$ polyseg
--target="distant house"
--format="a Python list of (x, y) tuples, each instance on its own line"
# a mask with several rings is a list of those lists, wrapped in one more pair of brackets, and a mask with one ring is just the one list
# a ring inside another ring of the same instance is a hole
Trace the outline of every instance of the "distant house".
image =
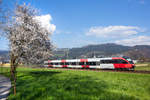
[(138, 63), (139, 60), (133, 60), (134, 63)]

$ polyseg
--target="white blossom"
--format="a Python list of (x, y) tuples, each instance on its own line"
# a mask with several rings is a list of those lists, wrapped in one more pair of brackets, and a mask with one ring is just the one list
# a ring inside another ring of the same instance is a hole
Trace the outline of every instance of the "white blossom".
[(16, 10), (15, 11), (15, 15), (13, 19), (13, 22), (8, 29), (8, 39), (10, 42), (10, 49), (13, 54), (18, 57), (18, 61), (25, 63), (33, 63), (31, 64), (39, 63), (45, 59), (49, 58), (52, 54), (51, 53), (52, 47), (53, 47), (50, 40), (49, 35), (50, 34), (48, 30), (41, 26), (41, 24), (39, 24), (38, 19), (37, 21), (34, 17), (36, 14), (36, 10), (31, 8), (30, 6), (22, 5), (23, 6), (18, 6)]

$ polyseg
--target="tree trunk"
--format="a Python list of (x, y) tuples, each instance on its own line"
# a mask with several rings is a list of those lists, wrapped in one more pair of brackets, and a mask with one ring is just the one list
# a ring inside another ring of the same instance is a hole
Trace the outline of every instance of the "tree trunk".
[(18, 65), (16, 60), (17, 58), (18, 57), (13, 55), (15, 54), (11, 54), (11, 70), (10, 71), (11, 75), (10, 78), (11, 76), (11, 81), (13, 88), (14, 95), (16, 95), (16, 80), (17, 76), (16, 78), (17, 73), (16, 69), (17, 65)]

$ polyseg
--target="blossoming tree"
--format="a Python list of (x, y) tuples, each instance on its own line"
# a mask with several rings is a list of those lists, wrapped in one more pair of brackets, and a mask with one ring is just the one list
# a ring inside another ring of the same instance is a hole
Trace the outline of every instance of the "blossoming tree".
[(19, 63), (34, 64), (40, 64), (45, 59), (47, 59), (53, 54), (51, 53), (53, 46), (49, 38), (51, 33), (46, 28), (42, 27), (41, 23), (36, 19), (37, 14), (37, 10), (34, 9), (28, 5), (24, 4), (25, 5), (17, 5), (13, 16), (7, 25), (8, 25), (6, 30), (5, 28), (6, 35), (9, 41), (10, 51), (11, 70), (11, 75), (12, 83), (14, 90), (14, 94), (16, 94), (16, 69)]

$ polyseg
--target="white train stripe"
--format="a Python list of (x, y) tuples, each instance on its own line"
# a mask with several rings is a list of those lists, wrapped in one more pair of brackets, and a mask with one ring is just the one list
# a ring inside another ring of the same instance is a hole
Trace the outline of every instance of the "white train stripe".
[(100, 64), (100, 68), (103, 69), (114, 69), (114, 65), (112, 64)]

